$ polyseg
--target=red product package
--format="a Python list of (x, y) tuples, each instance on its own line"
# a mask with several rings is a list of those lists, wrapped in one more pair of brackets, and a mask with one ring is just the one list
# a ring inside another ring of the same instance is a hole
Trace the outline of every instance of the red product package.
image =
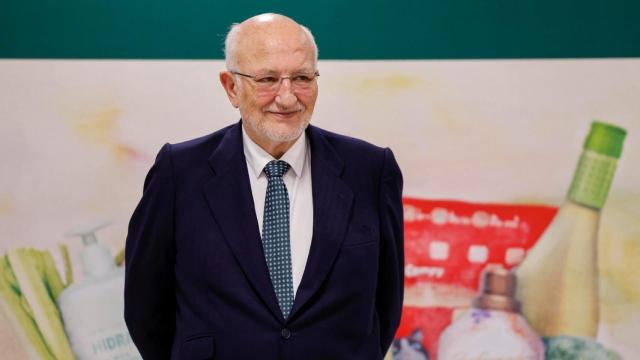
[[(440, 333), (449, 325), (456, 313), (467, 308), (477, 291), (482, 270), (489, 264), (498, 264), (510, 269), (522, 261), (528, 249), (532, 247), (550, 223), (557, 211), (556, 207), (536, 205), (489, 204), (439, 200), (427, 200), (404, 198), (405, 257), (405, 296), (402, 319), (394, 343), (394, 352), (418, 351), (433, 360), (437, 358), (437, 345)], [(410, 341), (413, 345), (413, 350), (404, 349)], [(417, 349), (418, 341), (423, 348)]]

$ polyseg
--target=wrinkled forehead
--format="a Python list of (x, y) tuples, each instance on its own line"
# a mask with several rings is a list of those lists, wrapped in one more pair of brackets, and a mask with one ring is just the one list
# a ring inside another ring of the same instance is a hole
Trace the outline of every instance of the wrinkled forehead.
[(238, 65), (241, 69), (245, 69), (253, 71), (293, 71), (304, 70), (311, 71), (315, 70), (315, 50), (307, 34), (296, 24), (291, 25), (268, 27), (252, 26), (245, 28), (239, 35), (236, 49), (236, 57)]

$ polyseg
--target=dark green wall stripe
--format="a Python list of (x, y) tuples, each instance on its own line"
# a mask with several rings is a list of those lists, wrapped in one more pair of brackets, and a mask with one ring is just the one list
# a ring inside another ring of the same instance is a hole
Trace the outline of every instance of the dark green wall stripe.
[(181, 1), (153, 0), (0, 0), (0, 58), (113, 58), (146, 59), (222, 59), (221, 44), (229, 24), (261, 12), (271, 11), (284, 13), (309, 26), (316, 35), (322, 59), (435, 59), (640, 57), (640, 1), (570, 0), (474, 0), (372, 1), (322, 0), (313, 2), (299, 1), (229, 1), (199, 0)]

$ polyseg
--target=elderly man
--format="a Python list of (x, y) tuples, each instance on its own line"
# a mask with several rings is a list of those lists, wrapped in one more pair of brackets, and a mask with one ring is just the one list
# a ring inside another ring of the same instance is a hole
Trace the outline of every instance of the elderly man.
[(364, 360), (381, 359), (388, 348), (399, 323), (403, 294), (402, 176), (391, 151), (309, 125), (318, 92), (317, 50), (311, 31), (284, 16), (264, 13), (232, 27), (225, 42), (226, 69), (219, 77), (232, 105), (240, 110), (241, 121), (206, 136), (186, 142), (162, 147), (145, 181), (143, 196), (131, 219), (126, 247), (125, 317), (133, 340), (145, 359), (247, 359)]

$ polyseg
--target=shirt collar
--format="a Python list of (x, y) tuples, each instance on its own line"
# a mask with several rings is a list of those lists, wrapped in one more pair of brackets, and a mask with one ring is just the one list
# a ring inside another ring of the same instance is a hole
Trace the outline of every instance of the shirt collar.
[[(245, 157), (250, 169), (252, 170), (252, 176), (258, 178), (263, 175), (263, 170), (269, 161), (277, 160), (258, 145), (249, 137), (242, 125), (243, 149)], [(283, 160), (289, 164), (291, 169), (296, 177), (300, 177), (303, 170), (307, 148), (307, 142), (306, 135), (303, 131), (303, 133), (279, 160)]]

